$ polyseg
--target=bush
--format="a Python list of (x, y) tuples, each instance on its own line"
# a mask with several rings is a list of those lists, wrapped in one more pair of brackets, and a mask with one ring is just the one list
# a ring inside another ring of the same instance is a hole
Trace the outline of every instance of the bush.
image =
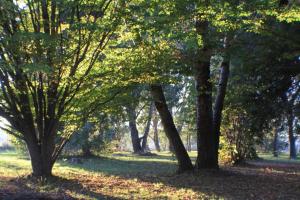
[(255, 142), (256, 144), (255, 137), (256, 139), (255, 132), (253, 130), (251, 122), (248, 119), (247, 113), (240, 109), (232, 109), (224, 111), (224, 118), (223, 122), (221, 129), (222, 135), (220, 138), (220, 150), (219, 155), (221, 160), (226, 164), (238, 164), (243, 162), (247, 159), (252, 159), (257, 158), (257, 154), (255, 148)]

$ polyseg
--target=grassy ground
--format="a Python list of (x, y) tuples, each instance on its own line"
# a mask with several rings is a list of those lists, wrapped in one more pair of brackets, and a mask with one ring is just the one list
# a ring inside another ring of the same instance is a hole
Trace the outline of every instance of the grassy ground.
[[(30, 163), (28, 159), (13, 152), (0, 153), (0, 199), (46, 199), (299, 199), (300, 195), (300, 161), (286, 162), (288, 160), (283, 154), (276, 162), (267, 154), (262, 154), (262, 157), (269, 159), (252, 162), (244, 166), (234, 167), (228, 167), (222, 166), (220, 171), (202, 171), (177, 175), (175, 174), (176, 168), (176, 162), (171, 154), (161, 153), (157, 156), (147, 157), (136, 156), (126, 153), (117, 153), (96, 158), (82, 159), (83, 163), (79, 164), (70, 163), (68, 159), (59, 160), (55, 166), (53, 172), (56, 177), (49, 180), (41, 180), (31, 179), (26, 177), (30, 172)], [(192, 153), (193, 159), (196, 155)]]
[(259, 157), (265, 159), (265, 160), (274, 161), (283, 162), (298, 163), (296, 162), (300, 163), (300, 156), (296, 157), (298, 158), (294, 160), (290, 160), (289, 158), (289, 154), (285, 153), (280, 153), (278, 157), (274, 157), (272, 153), (259, 153)]

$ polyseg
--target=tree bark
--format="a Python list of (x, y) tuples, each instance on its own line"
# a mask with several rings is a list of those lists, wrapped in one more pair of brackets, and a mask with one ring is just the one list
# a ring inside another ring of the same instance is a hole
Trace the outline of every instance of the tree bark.
[(213, 132), (213, 123), (212, 100), (212, 86), (210, 80), (210, 62), (200, 62), (196, 68), (196, 76), (195, 76), (197, 96), (197, 104), (196, 102), (197, 110), (197, 146), (198, 154), (196, 162), (196, 168), (200, 169), (201, 168), (218, 168), (218, 161), (216, 158), (217, 151), (216, 147), (217, 147), (216, 143), (217, 139), (215, 134)]
[[(52, 159), (52, 155), (54, 151), (54, 148), (50, 145), (48, 146), (39, 144), (35, 137), (29, 137), (27, 139), (26, 137), (26, 142), (30, 157), (32, 169), (32, 175), (36, 177), (51, 177), (52, 175), (52, 170), (54, 162)], [(51, 138), (48, 139), (51, 140)]]
[[(81, 146), (82, 154), (83, 156), (88, 157), (92, 156), (92, 154), (91, 150), (92, 146), (91, 141), (89, 141), (89, 139), (95, 125), (93, 123), (86, 121), (81, 129), (81, 133), (83, 138), (83, 142)], [(101, 128), (100, 126), (100, 130), (101, 132)]]
[(142, 143), (142, 152), (146, 152), (147, 144), (148, 134), (149, 136), (151, 122), (153, 110), (154, 106), (152, 102), (151, 103), (149, 109), (148, 117), (147, 119), (147, 123), (145, 127), (143, 138)]
[(296, 152), (295, 137), (293, 133), (293, 125), (294, 117), (292, 111), (289, 112), (291, 113), (289, 113), (287, 121), (288, 125), (288, 132), (290, 148), (289, 147), (290, 151), (290, 159), (296, 159), (297, 155), (296, 156)]
[(277, 128), (274, 128), (274, 134), (273, 149), (273, 155), (274, 157), (278, 157), (278, 132)]
[(166, 103), (166, 102), (162, 87), (161, 85), (151, 85), (151, 93), (155, 103), (156, 108), (160, 116), (164, 129), (164, 130), (169, 141), (173, 146), (174, 148), (174, 152), (178, 161), (178, 167), (179, 167), (178, 171), (181, 172), (194, 169), (193, 168), (193, 166), (189, 156), (184, 146), (176, 128), (171, 114)]
[(156, 113), (156, 111), (153, 119), (153, 132), (154, 136), (153, 138), (156, 150), (159, 152), (161, 151), (159, 142), (158, 131), (158, 117)]
[(220, 129), (222, 117), (222, 109), (223, 111), (225, 97), (228, 80), (229, 77), (230, 65), (228, 61), (224, 61), (221, 67), (219, 82), (215, 101), (213, 113), (213, 134), (216, 135), (216, 144), (215, 159), (218, 160), (218, 154), (220, 135)]
[(191, 136), (189, 132), (187, 132), (187, 136), (186, 141), (187, 139), (186, 143), (186, 147), (188, 152), (192, 151), (191, 150)]
[(82, 154), (84, 157), (88, 157), (92, 156), (91, 147), (91, 145), (87, 143), (83, 145), (82, 146)]
[[(197, 61), (195, 62), (194, 73), (196, 90), (197, 94), (196, 99), (196, 109), (197, 113), (196, 117), (197, 133), (197, 148), (198, 154), (195, 166), (199, 169), (203, 168), (207, 168), (211, 169), (218, 168), (218, 159), (216, 159), (217, 151), (217, 138), (213, 131), (213, 121), (212, 98), (212, 85), (210, 81), (210, 61), (212, 53), (212, 47), (210, 42), (209, 25), (209, 21), (200, 19), (197, 19), (195, 25), (197, 35), (202, 36), (202, 46), (198, 48), (197, 57)], [(205, 4), (209, 4), (206, 1)]]
[(170, 151), (173, 155), (174, 153), (174, 148), (171, 142), (169, 142), (168, 145), (169, 153)]
[(289, 97), (291, 98), (289, 100), (288, 95), (289, 94), (284, 94), (282, 97), (284, 102), (286, 105), (286, 113), (288, 130), (289, 142), (290, 148), (289, 146), (290, 154), (290, 159), (296, 159), (297, 154), (296, 152), (295, 137), (293, 133), (293, 128), (295, 116), (294, 113), (294, 102), (298, 96), (300, 89), (299, 89)]
[(134, 153), (141, 153), (142, 149), (140, 142), (139, 134), (136, 123), (136, 119), (137, 117), (135, 109), (129, 106), (128, 105), (126, 109), (129, 117), (129, 125), (131, 136), (131, 138), (133, 150)]

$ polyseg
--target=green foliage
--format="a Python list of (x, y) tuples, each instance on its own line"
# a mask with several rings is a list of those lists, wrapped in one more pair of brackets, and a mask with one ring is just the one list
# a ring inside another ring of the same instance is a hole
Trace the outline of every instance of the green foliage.
[(27, 154), (28, 152), (27, 153), (27, 148), (25, 143), (24, 141), (17, 138), (13, 136), (10, 136), (10, 141), (15, 149), (16, 149), (16, 151), (22, 154)]
[(220, 142), (221, 159), (224, 159), (224, 162), (237, 164), (243, 162), (247, 159), (257, 158), (255, 147), (256, 142), (257, 144), (258, 139), (255, 132), (253, 130), (252, 125), (250, 120), (249, 122), (249, 117), (245, 111), (241, 109), (237, 108), (226, 108), (223, 113), (223, 123), (221, 128), (221, 132), (223, 135)]

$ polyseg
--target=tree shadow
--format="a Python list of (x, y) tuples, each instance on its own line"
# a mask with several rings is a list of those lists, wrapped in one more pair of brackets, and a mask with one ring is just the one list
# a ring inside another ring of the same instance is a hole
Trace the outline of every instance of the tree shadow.
[[(153, 175), (168, 174), (170, 175), (175, 173), (177, 169), (177, 165), (176, 162), (171, 162), (153, 161), (151, 157), (143, 157), (145, 159), (141, 160), (137, 160), (136, 157), (130, 156), (126, 158), (129, 160), (122, 160), (113, 158), (105, 157), (98, 157), (88, 158), (80, 157), (82, 164), (76, 163), (71, 163), (68, 161), (61, 161), (63, 160), (58, 161), (59, 166), (70, 167), (87, 171), (92, 172), (97, 172), (102, 173), (108, 175), (113, 175), (117, 176), (128, 175), (135, 177), (141, 175)], [(139, 159), (141, 158), (139, 155), (138, 157)]]
[[(7, 200), (62, 200), (60, 199), (69, 200), (74, 200), (79, 198), (75, 197), (69, 194), (65, 191), (72, 191), (72, 193), (76, 193), (78, 195), (85, 195), (90, 198), (99, 199), (104, 199), (121, 200), (121, 198), (111, 196), (103, 194), (99, 192), (95, 192), (85, 187), (79, 182), (75, 179), (68, 179), (56, 176), (52, 177), (47, 180), (42, 180), (28, 176), (13, 178), (6, 180), (5, 186), (0, 188), (0, 199)], [(48, 190), (50, 192), (44, 192)], [(80, 197), (79, 199), (85, 199)]]
[(84, 160), (83, 164), (70, 165), (68, 162), (61, 163), (59, 165), (82, 169), (91, 172), (97, 172), (102, 173), (108, 176), (118, 176), (125, 179), (136, 179), (140, 181), (156, 184), (157, 183), (161, 183), (167, 186), (179, 189), (186, 188), (207, 195), (218, 198), (233, 199), (297, 199), (300, 195), (300, 174), (294, 174), (291, 176), (284, 173), (275, 173), (267, 171), (264, 171), (264, 167), (241, 166), (237, 167), (223, 167), (219, 170), (203, 170), (181, 174), (176, 174), (176, 164), (171, 162), (166, 162), (154, 161), (149, 158), (149, 161), (145, 160), (141, 161), (135, 160), (122, 160), (111, 158), (95, 158)]
[[(296, 174), (286, 170), (277, 168), (271, 169), (267, 166), (255, 166), (249, 165), (233, 167), (223, 167), (219, 170), (203, 170), (180, 174), (175, 174), (177, 167), (175, 162), (167, 162), (160, 160), (154, 160), (151, 158), (136, 159), (131, 157), (122, 159), (102, 157), (95, 157), (86, 159), (81, 157), (83, 164), (74, 164), (61, 160), (58, 162), (58, 166), (74, 169), (78, 169), (89, 172), (87, 177), (84, 173), (80, 179), (80, 171), (74, 170), (71, 177), (66, 174), (68, 178), (56, 177), (44, 183), (37, 182), (25, 177), (15, 178), (10, 181), (5, 181), (19, 188), (13, 194), (17, 195), (21, 195), (22, 199), (63, 199), (73, 199), (66, 191), (71, 191), (79, 194), (83, 194), (96, 199), (121, 199), (112, 194), (108, 195), (104, 194), (97, 189), (101, 188), (104, 184), (118, 176), (122, 181), (126, 180), (135, 179), (139, 183), (143, 182), (148, 184), (149, 183), (154, 185), (161, 184), (165, 186), (172, 187), (175, 191), (183, 189), (190, 189), (200, 194), (213, 198), (236, 199), (298, 199), (300, 195), (300, 173), (296, 171)], [(2, 188), (0, 190), (0, 199), (17, 199), (21, 196), (11, 196), (14, 198), (2, 198), (4, 193), (12, 195), (12, 193)], [(53, 192), (45, 193), (39, 192), (38, 187), (45, 187), (44, 190)], [(112, 187), (119, 187), (125, 190), (127, 186), (119, 186), (112, 183)], [(102, 184), (100, 179), (108, 177)], [(19, 167), (10, 165), (11, 168), (17, 169)], [(64, 168), (55, 168), (58, 170), (64, 170)], [(144, 188), (151, 191), (154, 188)], [(98, 178), (96, 173), (102, 174)], [(135, 193), (135, 198), (140, 194)], [(56, 198), (56, 194), (62, 195)], [(164, 189), (160, 192), (164, 193)]]

